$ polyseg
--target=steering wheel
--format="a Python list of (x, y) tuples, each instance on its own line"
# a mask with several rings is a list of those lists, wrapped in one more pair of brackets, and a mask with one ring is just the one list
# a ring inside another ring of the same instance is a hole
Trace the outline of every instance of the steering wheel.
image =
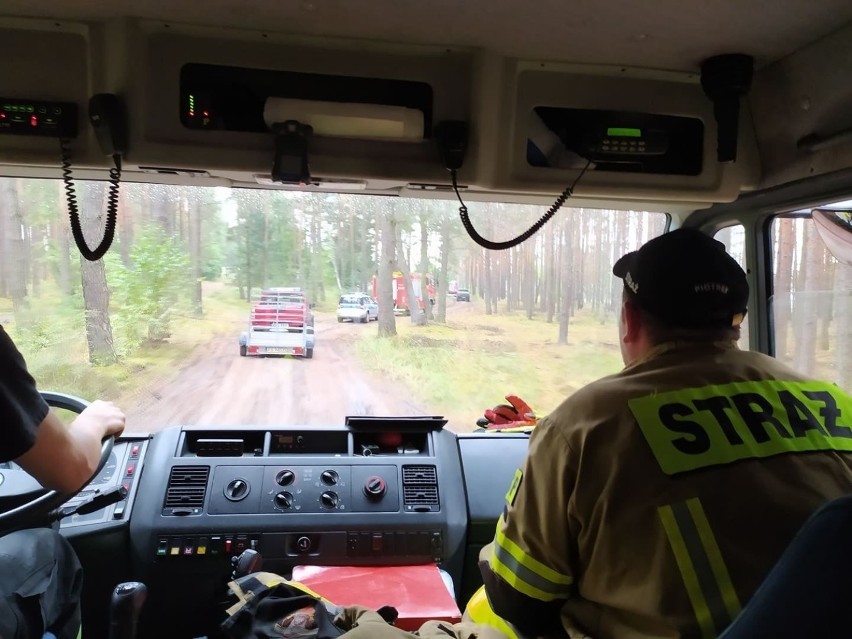
[[(39, 486), (37, 482), (29, 476), (31, 480), (19, 491), (4, 491), (4, 497), (33, 495), (27, 502), (0, 514), (0, 535), (34, 525), (42, 525), (47, 522), (47, 517), (50, 512), (75, 496), (101, 472), (111, 455), (116, 437), (108, 436), (103, 441), (99, 462), (95, 473), (78, 489), (70, 493), (64, 493), (39, 487), (32, 491), (32, 485)], [(82, 399), (68, 394), (42, 391), (41, 394), (49, 406), (68, 410), (77, 414), (81, 413), (90, 403)], [(21, 470), (16, 472), (25, 473)]]

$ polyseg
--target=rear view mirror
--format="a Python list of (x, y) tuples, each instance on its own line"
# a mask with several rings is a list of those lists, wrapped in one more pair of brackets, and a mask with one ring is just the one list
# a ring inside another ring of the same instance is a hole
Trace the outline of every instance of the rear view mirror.
[(833, 256), (841, 263), (852, 266), (852, 210), (826, 209), (812, 209), (812, 218), (822, 241)]

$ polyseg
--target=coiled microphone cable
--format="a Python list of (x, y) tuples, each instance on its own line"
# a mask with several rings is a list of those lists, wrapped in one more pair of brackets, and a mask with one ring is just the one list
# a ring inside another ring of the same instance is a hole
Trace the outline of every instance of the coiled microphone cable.
[(95, 250), (89, 248), (82, 230), (75, 188), (72, 177), (69, 141), (64, 138), (60, 138), (60, 152), (62, 167), (62, 177), (70, 218), (72, 235), (81, 254), (87, 261), (96, 261), (102, 258), (109, 249), (113, 241), (117, 218), (117, 213), (121, 172), (121, 156), (117, 154), (112, 155), (115, 167), (109, 171), (109, 185), (107, 199), (107, 216), (103, 238)]
[(482, 237), (474, 228), (468, 214), (468, 209), (461, 197), (457, 182), (457, 169), (450, 170), (453, 189), (459, 201), (459, 212), (461, 220), (470, 237), (479, 245), (490, 250), (504, 250), (519, 245), (534, 235), (544, 224), (548, 222), (561, 207), (569, 197), (573, 196), (573, 191), (591, 164), (591, 160), (589, 160), (571, 185), (565, 188), (545, 214), (528, 229), (514, 239), (501, 242), (495, 242)]

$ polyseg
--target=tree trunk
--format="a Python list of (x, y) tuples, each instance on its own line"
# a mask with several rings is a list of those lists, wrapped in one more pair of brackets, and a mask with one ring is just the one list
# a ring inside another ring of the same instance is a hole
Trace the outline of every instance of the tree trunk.
[(560, 304), (558, 338), (558, 344), (567, 344), (568, 339), (570, 312), (572, 305), (571, 295), (572, 291), (572, 252), (571, 229), (570, 222), (566, 219), (561, 232), (561, 263), (562, 267), (561, 278)]
[(523, 291), (524, 303), (527, 319), (533, 319), (534, 315), (535, 297), (537, 283), (535, 269), (535, 258), (533, 250), (535, 245), (532, 241), (528, 241), (523, 252), (523, 265), (525, 276), (524, 278), (526, 282)]
[(774, 282), (774, 292), (771, 309), (773, 317), (775, 343), (774, 348), (774, 355), (783, 361), (790, 362), (788, 339), (791, 315), (793, 266), (796, 253), (796, 245), (795, 220), (791, 218), (778, 218), (777, 258), (777, 270)]
[[(415, 293), (410, 270), (403, 252), (397, 251), (396, 269), (402, 273), (405, 289), (411, 323), (415, 326), (422, 326), (426, 325), (426, 316), (423, 309), (420, 306), (420, 301)], [(428, 305), (428, 295), (426, 291), (426, 283), (425, 279), (421, 279), (421, 296), (423, 297), (424, 305)], [(401, 230), (397, 224), (396, 228), (397, 238), (397, 247), (402, 245), (400, 236)]]
[[(245, 222), (244, 225), (246, 256), (245, 281), (246, 289), (246, 300), (250, 305), (252, 301), (252, 275), (251, 270), (252, 266), (251, 253), (252, 253), (250, 243), (251, 236), (250, 213), (247, 206), (244, 205)], [(301, 258), (301, 250), (299, 254)]]
[(834, 301), (834, 297), (832, 293), (834, 289), (835, 267), (834, 260), (828, 250), (823, 247), (823, 265), (821, 271), (820, 293), (818, 300), (818, 313), (820, 322), (819, 343), (819, 349), (825, 351), (829, 350), (831, 346), (830, 334), (834, 311), (833, 307)]
[[(837, 330), (837, 340), (835, 346), (835, 359), (836, 381), (847, 393), (852, 392), (852, 331), (848, 330), (848, 325), (841, 320), (836, 322)], [(837, 318), (847, 318), (852, 317), (852, 266), (838, 263), (836, 267), (834, 292), (835, 300), (834, 305)]]
[[(362, 252), (357, 250), (355, 240), (357, 217), (354, 213), (353, 207), (347, 205), (347, 213), (349, 234), (348, 239), (349, 270), (348, 279), (348, 286), (355, 286), (357, 282), (360, 285), (363, 281), (363, 273), (359, 282), (358, 271), (358, 257), (362, 256)], [(360, 237), (365, 238), (367, 233)], [(366, 251), (366, 247), (361, 250)], [(365, 246), (368, 243), (364, 242)]]
[(190, 257), (193, 280), (193, 296), (192, 300), (193, 314), (197, 317), (201, 317), (203, 313), (202, 286), (202, 215), (200, 198), (198, 193), (190, 193), (188, 205), (189, 221), (189, 241)]
[(370, 242), (360, 242), (361, 246), (360, 252), (362, 256), (361, 283), (362, 290), (366, 290), (371, 282), (372, 274), (377, 271), (377, 264), (380, 258), (378, 249), (379, 243), (379, 238), (382, 237), (381, 223), (377, 216), (372, 218), (366, 217), (363, 221), (364, 237), (367, 237), (367, 231), (371, 225), (374, 227), (375, 246), (375, 259), (373, 256), (373, 251)]
[(118, 242), (121, 260), (123, 265), (127, 268), (132, 267), (131, 252), (134, 238), (133, 215), (133, 205), (128, 196), (127, 190), (123, 189), (120, 193), (119, 204), (117, 213), (118, 219)]
[(23, 213), (19, 198), (17, 181), (13, 179), (0, 179), (0, 216), (5, 217), (2, 251), (2, 269), (5, 275), (6, 295), (12, 299), (13, 307), (16, 323), (25, 321), (24, 312), (28, 306), (27, 295), (27, 276), (25, 255)]
[(822, 254), (824, 247), (818, 236), (812, 221), (808, 220), (805, 224), (802, 264), (803, 269), (801, 278), (802, 286), (798, 296), (798, 301), (796, 308), (794, 362), (794, 368), (801, 373), (809, 375), (814, 373), (817, 330), (817, 305), (815, 301), (818, 296), (819, 284), (823, 260)]
[(262, 202), (263, 225), (263, 252), (261, 256), (261, 286), (265, 287), (270, 285), (269, 276), (269, 218), (271, 213), (272, 201), (272, 193), (267, 191), (262, 194), (263, 204)]
[(427, 276), (431, 271), (430, 265), (428, 259), (428, 246), (429, 230), (427, 218), (427, 213), (424, 209), (420, 214), (420, 260), (419, 271), (421, 275), (421, 279), (422, 291), (424, 296), (425, 314), (426, 321), (434, 321), (434, 311), (428, 291), (427, 282)]
[(579, 221), (576, 234), (574, 234), (575, 243), (571, 246), (579, 250), (571, 251), (571, 255), (576, 256), (577, 267), (575, 280), (576, 284), (575, 289), (576, 307), (579, 311), (584, 308), (586, 300), (586, 276), (585, 259), (588, 249), (588, 236), (586, 228), (586, 217), (584, 209), (579, 209), (578, 213)]
[(448, 292), (449, 264), (449, 258), (451, 250), (451, 245), (450, 224), (449, 220), (445, 219), (441, 222), (440, 230), (441, 244), (441, 258), (440, 277), (437, 295), (437, 315), (436, 320), (441, 323), (446, 323), (446, 309)]
[[(86, 331), (90, 362), (96, 365), (110, 363), (116, 361), (109, 311), (109, 291), (106, 280), (104, 259), (92, 262), (80, 255), (82, 289), (85, 309)], [(103, 235), (106, 214), (104, 185), (99, 184), (89, 184), (85, 186), (80, 215), (83, 232), (89, 246), (97, 245)]]
[(380, 233), (380, 240), (381, 252), (379, 260), (377, 279), (377, 301), (379, 308), (378, 331), (379, 337), (392, 337), (397, 335), (394, 312), (394, 303), (392, 285), (394, 266), (396, 259), (396, 227), (394, 219), (389, 215), (378, 215), (377, 222), (381, 224)]
[(483, 248), (481, 250), (483, 262), (482, 274), (483, 284), (483, 290), (485, 301), (485, 311), (486, 315), (492, 315), (494, 312), (492, 305), (493, 298), (492, 293), (493, 281), (492, 283), (491, 272), (492, 266), (491, 262), (492, 258), (492, 252)]
[(28, 225), (26, 235), (26, 248), (29, 259), (32, 296), (37, 298), (40, 293), (41, 270), (43, 247), (43, 238), (41, 235), (41, 226)]
[(556, 310), (556, 302), (558, 298), (558, 283), (559, 279), (556, 272), (554, 243), (556, 236), (553, 223), (546, 224), (545, 239), (544, 264), (544, 277), (542, 303), (542, 307), (546, 314), (546, 321), (552, 324)]
[(160, 186), (153, 189), (151, 200), (151, 212), (154, 219), (165, 232), (167, 236), (173, 237), (175, 229), (175, 222), (173, 206), (170, 196), (170, 190), (166, 187)]

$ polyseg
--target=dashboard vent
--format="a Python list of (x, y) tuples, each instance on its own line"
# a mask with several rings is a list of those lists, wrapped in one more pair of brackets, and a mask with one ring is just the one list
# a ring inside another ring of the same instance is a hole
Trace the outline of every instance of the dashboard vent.
[(210, 468), (209, 466), (174, 466), (171, 470), (164, 505), (164, 514), (200, 514), (205, 497)]
[(427, 512), (439, 510), (439, 504), (437, 471), (435, 466), (415, 465), (406, 465), (402, 467), (404, 502), (405, 511)]

